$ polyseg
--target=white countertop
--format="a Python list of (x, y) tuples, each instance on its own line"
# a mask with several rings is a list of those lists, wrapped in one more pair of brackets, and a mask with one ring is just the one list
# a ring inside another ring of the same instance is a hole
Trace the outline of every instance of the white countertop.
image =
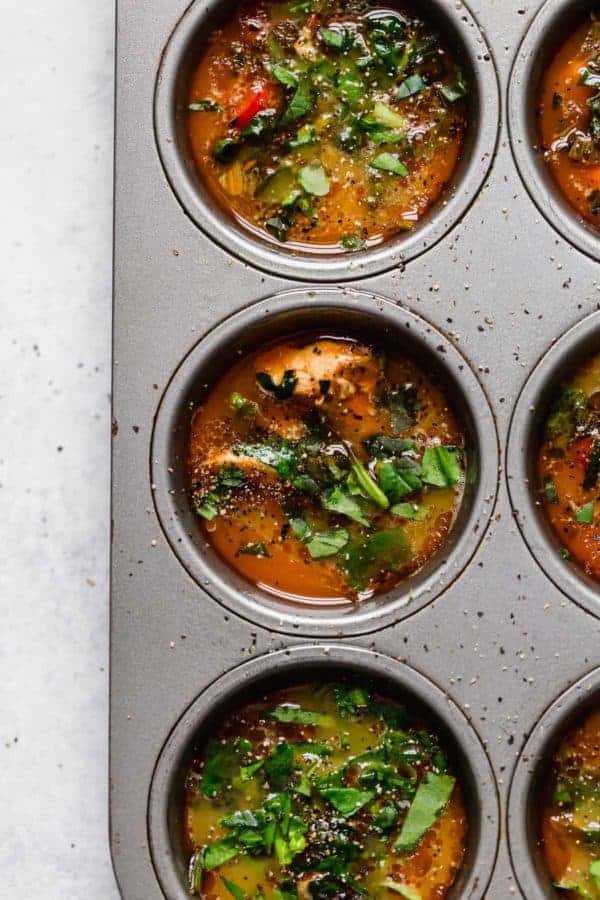
[(33, 0), (29, 4), (4, 0), (0, 90), (3, 119), (0, 135), (3, 263), (0, 272), (0, 510), (0, 607), (2, 622), (0, 633), (0, 895), (16, 900), (36, 895), (48, 900), (116, 900), (118, 895), (110, 862), (107, 831), (108, 547), (109, 496), (112, 155), (114, 0)]

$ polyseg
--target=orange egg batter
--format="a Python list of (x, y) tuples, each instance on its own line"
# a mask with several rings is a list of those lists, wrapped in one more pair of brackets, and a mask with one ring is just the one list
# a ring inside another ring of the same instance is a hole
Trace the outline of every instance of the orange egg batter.
[[(388, 589), (422, 567), (445, 542), (460, 504), (464, 484), (463, 433), (437, 381), (409, 360), (348, 339), (300, 335), (243, 357), (212, 388), (195, 412), (190, 436), (189, 465), (194, 500), (208, 539), (225, 561), (249, 581), (282, 598), (302, 603), (346, 604)], [(448, 479), (427, 471), (431, 455), (439, 453), (460, 468)], [(266, 376), (270, 385), (294, 384), (289, 396), (280, 399), (258, 381)], [(398, 396), (411, 407), (408, 413), (393, 411)], [(395, 479), (408, 468), (409, 485)]]
[[(443, 900), (463, 863), (468, 828), (466, 807), (460, 781), (452, 772), (434, 733), (419, 722), (402, 723), (402, 732), (386, 724), (381, 715), (399, 715), (401, 709), (361, 686), (319, 684), (303, 685), (277, 692), (234, 712), (208, 745), (201, 746), (188, 774), (183, 836), (191, 858), (192, 894), (228, 900), (232, 893), (251, 899), (280, 900), (282, 891), (289, 900), (312, 900), (329, 896), (396, 898)], [(443, 768), (439, 783), (448, 785), (449, 790), (411, 850), (401, 852), (395, 845), (411, 802), (418, 803), (414, 788), (430, 773), (439, 773)], [(264, 803), (281, 791), (292, 805), (277, 826), (279, 849), (270, 851), (260, 844)], [(408, 764), (381, 752), (386, 740), (405, 740)], [(316, 717), (316, 723), (279, 722), (273, 719), (273, 710)], [(297, 828), (290, 857), (284, 836), (290, 814)], [(342, 794), (321, 792), (327, 776), (342, 788)], [(244, 814), (249, 828), (242, 832), (240, 845), (235, 822)], [(338, 804), (353, 798), (364, 805), (354, 812)], [(225, 840), (225, 854), (205, 849)], [(353, 696), (362, 706), (338, 707)], [(380, 826), (382, 809), (386, 810), (390, 820)], [(244, 842), (253, 849), (243, 851)]]
[(448, 49), (426, 23), (395, 7), (385, 8), (356, 0), (332, 2), (280, 3), (263, 0), (244, 5), (209, 39), (190, 81), (188, 128), (191, 149), (200, 177), (220, 204), (244, 226), (266, 238), (318, 252), (352, 251), (379, 244), (400, 231), (410, 230), (440, 196), (452, 176), (461, 152), (466, 122), (467, 82)]
[(598, 439), (600, 422), (600, 356), (595, 356), (584, 363), (564, 388), (546, 425), (546, 433), (540, 449), (538, 465), (540, 501), (559, 541), (564, 556), (577, 562), (586, 573), (596, 578), (600, 576), (600, 493), (595, 463), (599, 449)]
[(590, 133), (593, 111), (589, 104), (591, 99), (598, 94), (598, 88), (581, 84), (582, 72), (600, 58), (600, 23), (587, 18), (566, 41), (548, 66), (543, 77), (539, 108), (539, 128), (546, 161), (560, 189), (573, 208), (590, 224), (600, 228), (600, 133), (593, 140)]
[(600, 900), (600, 847), (597, 840), (600, 835), (600, 712), (594, 711), (565, 737), (553, 761), (552, 771), (541, 814), (540, 829), (541, 846), (552, 880), (560, 890), (560, 895), (573, 900), (584, 898), (588, 900)]

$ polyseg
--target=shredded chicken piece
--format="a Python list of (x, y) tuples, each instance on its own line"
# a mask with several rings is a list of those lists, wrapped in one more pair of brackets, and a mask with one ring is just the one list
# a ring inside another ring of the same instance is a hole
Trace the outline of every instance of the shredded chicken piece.
[(277, 348), (262, 355), (257, 361), (257, 368), (268, 373), (275, 383), (280, 383), (286, 371), (293, 371), (296, 383), (293, 395), (314, 400), (329, 395), (341, 401), (362, 393), (369, 404), (373, 405), (382, 373), (381, 364), (369, 348), (363, 345), (324, 339), (302, 348), (286, 348), (284, 352)]

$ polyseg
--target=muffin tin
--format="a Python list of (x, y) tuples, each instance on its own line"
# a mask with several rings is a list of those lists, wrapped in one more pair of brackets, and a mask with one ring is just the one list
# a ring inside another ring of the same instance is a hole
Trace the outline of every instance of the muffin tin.
[[(553, 192), (535, 147), (531, 127), (538, 70), (570, 23), (594, 4), (549, 0), (538, 10), (512, 0), (504, 4), (433, 2), (426, 5), (461, 50), (476, 85), (471, 102), (471, 135), (451, 192), (420, 227), (376, 251), (325, 258), (294, 257), (241, 233), (212, 207), (193, 180), (177, 115), (191, 40), (227, 6), (208, 1), (120, 0), (118, 14), (115, 233), (111, 647), (111, 846), (117, 878), (126, 900), (184, 897), (175, 803), (186, 754), (214, 716), (254, 686), (331, 670), (361, 671), (423, 707), (448, 735), (468, 782), (472, 832), (466, 866), (451, 898), (554, 897), (535, 852), (536, 786), (560, 731), (597, 696), (599, 589), (561, 559), (530, 494), (530, 460), (552, 389), (572, 362), (599, 348), (600, 330), (599, 240)], [(477, 472), (452, 539), (429, 568), (401, 589), (344, 616), (269, 603), (210, 555), (187, 506), (180, 464), (189, 417), (189, 402), (241, 349), (314, 323), (353, 324), (425, 361), (442, 374), (465, 421)]]

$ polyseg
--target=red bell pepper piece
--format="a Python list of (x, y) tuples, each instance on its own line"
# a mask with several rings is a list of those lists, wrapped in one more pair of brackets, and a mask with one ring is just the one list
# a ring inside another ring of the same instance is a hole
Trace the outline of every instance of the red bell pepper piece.
[(249, 100), (248, 99), (242, 108), (231, 124), (235, 129), (243, 130), (258, 113), (267, 108), (268, 95), (265, 86), (254, 89)]

